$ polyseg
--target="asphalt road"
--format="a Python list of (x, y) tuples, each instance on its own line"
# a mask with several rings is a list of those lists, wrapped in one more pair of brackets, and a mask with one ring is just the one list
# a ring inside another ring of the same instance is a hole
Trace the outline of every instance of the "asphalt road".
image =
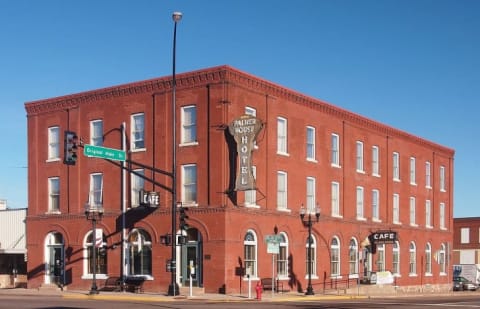
[(350, 309), (356, 308), (375, 309), (386, 308), (390, 309), (403, 308), (413, 309), (420, 308), (451, 309), (480, 308), (480, 295), (476, 293), (469, 294), (429, 297), (374, 298), (369, 299), (337, 300), (315, 300), (303, 299), (299, 301), (263, 301), (259, 302), (250, 300), (228, 301), (216, 300), (212, 301), (208, 300), (148, 300), (144, 301), (132, 300), (99, 300), (84, 298), (66, 298), (59, 296), (34, 295), (30, 296), (12, 295), (0, 295), (0, 308), (11, 309), (15, 308), (22, 309), (58, 309), (62, 308), (75, 309), (85, 308), (102, 309), (112, 308), (117, 309), (155, 308), (162, 309), (180, 309), (184, 308), (207, 309), (221, 308), (226, 309), (245, 308), (266, 309), (270, 308), (281, 309), (286, 309), (290, 308), (303, 309), (317, 308), (322, 309)]

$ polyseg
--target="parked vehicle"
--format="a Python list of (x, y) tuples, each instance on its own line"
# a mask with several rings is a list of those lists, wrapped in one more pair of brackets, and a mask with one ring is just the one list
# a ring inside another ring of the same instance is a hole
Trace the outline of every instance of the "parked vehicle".
[(475, 283), (472, 282), (464, 277), (459, 276), (453, 278), (453, 290), (456, 291), (461, 291), (465, 290), (476, 291), (479, 287), (479, 285)]

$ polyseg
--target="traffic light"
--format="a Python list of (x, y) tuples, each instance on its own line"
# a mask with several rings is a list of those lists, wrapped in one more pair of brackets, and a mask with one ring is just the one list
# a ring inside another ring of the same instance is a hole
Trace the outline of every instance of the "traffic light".
[(68, 165), (75, 165), (77, 158), (77, 151), (78, 147), (77, 144), (78, 138), (75, 132), (69, 131), (65, 131), (64, 138), (64, 163)]
[(180, 220), (180, 229), (185, 231), (189, 229), (189, 226), (185, 219), (187, 219), (189, 218), (186, 212), (188, 209), (189, 208), (181, 207), (179, 209), (180, 216), (179, 214)]

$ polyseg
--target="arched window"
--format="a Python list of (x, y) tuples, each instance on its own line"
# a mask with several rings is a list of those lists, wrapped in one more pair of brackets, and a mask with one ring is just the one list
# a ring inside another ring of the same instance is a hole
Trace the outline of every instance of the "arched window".
[(150, 276), (152, 273), (152, 244), (150, 235), (145, 231), (141, 229), (135, 229), (128, 235), (128, 275), (133, 276), (139, 276), (144, 275)]
[(330, 245), (331, 255), (331, 277), (341, 276), (340, 275), (340, 242), (338, 238), (339, 237), (334, 236), (331, 241), (331, 247)]
[(394, 245), (393, 243), (392, 256), (392, 273), (397, 276), (401, 275), (400, 274), (400, 249), (399, 242), (397, 241), (395, 241)]
[(312, 276), (316, 276), (316, 240), (315, 238), (312, 234), (311, 237), (307, 238), (306, 243), (306, 277), (308, 277), (310, 273), (311, 275)]
[(350, 241), (349, 248), (349, 276), (351, 277), (358, 278), (358, 244), (356, 239), (352, 238)]
[(416, 275), (416, 246), (414, 242), (413, 241), (410, 243), (409, 250), (409, 274), (412, 275)]
[(385, 271), (385, 244), (378, 244), (377, 247), (377, 263), (376, 261), (377, 267), (377, 271)]
[(431, 247), (430, 243), (427, 243), (425, 249), (425, 274), (427, 275), (431, 275), (432, 273), (431, 255)]
[(279, 234), (282, 240), (279, 245), (279, 253), (277, 259), (277, 274), (279, 278), (288, 278), (288, 238), (286, 234), (287, 233), (282, 232)]
[(445, 275), (446, 273), (446, 248), (445, 244), (442, 243), (440, 249), (440, 250), (438, 253), (438, 261), (440, 268), (440, 274)]
[[(96, 245), (94, 247), (93, 236), (92, 231), (88, 232), (84, 240), (84, 276), (88, 277), (92, 276), (94, 264), (97, 266), (96, 267), (96, 273), (97, 277), (106, 276), (107, 272), (107, 260), (106, 239), (103, 233), (102, 229), (96, 229), (97, 240), (95, 241)], [(95, 247), (96, 262), (93, 261), (93, 251)]]
[(255, 232), (252, 230), (248, 230), (244, 238), (244, 255), (245, 271), (246, 275), (250, 275), (252, 277), (257, 277), (257, 238)]

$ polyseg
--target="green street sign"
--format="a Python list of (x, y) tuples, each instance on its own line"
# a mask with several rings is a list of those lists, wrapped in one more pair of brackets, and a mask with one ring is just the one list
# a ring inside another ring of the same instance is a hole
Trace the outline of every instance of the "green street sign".
[(121, 150), (104, 147), (85, 144), (84, 147), (84, 155), (88, 157), (94, 157), (112, 160), (123, 161), (127, 160), (126, 159), (126, 155), (125, 151)]

